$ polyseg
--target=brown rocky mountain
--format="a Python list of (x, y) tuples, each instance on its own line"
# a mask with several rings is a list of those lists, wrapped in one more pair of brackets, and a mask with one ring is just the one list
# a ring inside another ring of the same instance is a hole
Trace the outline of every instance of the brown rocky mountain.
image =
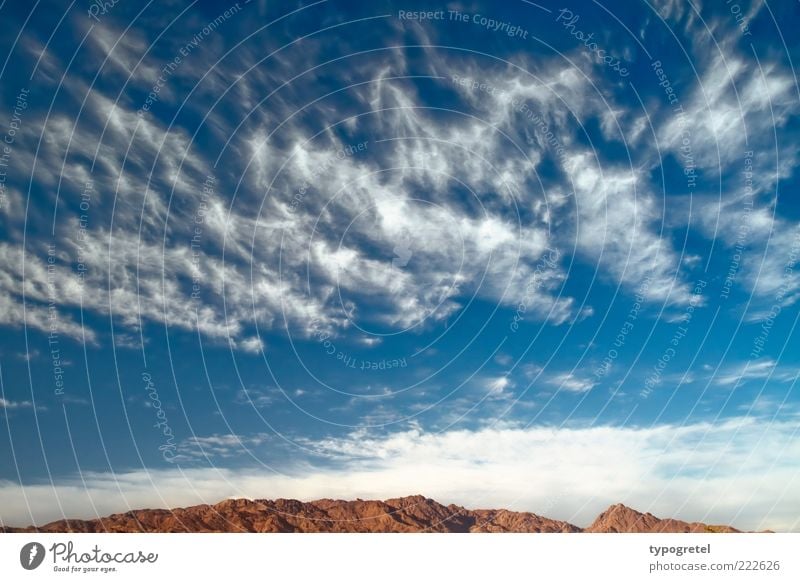
[(325, 499), (309, 502), (285, 499), (269, 500), (230, 499), (214, 505), (201, 505), (170, 510), (154, 509), (137, 510), (93, 520), (61, 520), (36, 528), (0, 528), (6, 532), (291, 532), (579, 532), (732, 532), (738, 531), (727, 526), (709, 526), (669, 519), (661, 520), (648, 513), (643, 514), (622, 505), (614, 505), (599, 516), (589, 528), (583, 529), (569, 523), (542, 517), (532, 513), (503, 510), (469, 510), (456, 505), (444, 505), (422, 496), (412, 496), (382, 501), (348, 501)]
[(605, 512), (601, 513), (591, 525), (582, 531), (593, 533), (615, 533), (619, 532), (632, 533), (730, 533), (739, 531), (729, 526), (712, 525), (696, 522), (688, 522), (672, 519), (660, 519), (649, 513), (642, 513), (620, 504), (616, 504), (608, 508)]

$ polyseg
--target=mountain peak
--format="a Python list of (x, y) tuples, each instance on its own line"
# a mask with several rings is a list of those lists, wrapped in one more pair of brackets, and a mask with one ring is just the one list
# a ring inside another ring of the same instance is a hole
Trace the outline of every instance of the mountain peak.
[(696, 522), (689, 522), (673, 519), (661, 519), (648, 512), (644, 513), (619, 503), (611, 506), (599, 515), (591, 525), (583, 531), (595, 533), (701, 533), (734, 532), (739, 531), (729, 526), (717, 526)]

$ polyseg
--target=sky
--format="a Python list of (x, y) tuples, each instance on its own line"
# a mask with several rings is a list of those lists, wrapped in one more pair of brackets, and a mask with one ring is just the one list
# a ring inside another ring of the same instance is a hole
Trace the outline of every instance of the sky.
[(800, 531), (800, 335), (796, 330), (800, 294), (799, 89), (793, 62), (800, 56), (799, 3), (787, 1), (465, 2), (119, 2), (0, 2), (0, 395), (0, 523), (14, 526), (142, 508), (214, 503), (227, 497), (376, 498), (422, 494), (446, 503), (530, 511), (585, 526), (611, 503), (622, 503), (660, 516), (733, 525), (746, 530)]

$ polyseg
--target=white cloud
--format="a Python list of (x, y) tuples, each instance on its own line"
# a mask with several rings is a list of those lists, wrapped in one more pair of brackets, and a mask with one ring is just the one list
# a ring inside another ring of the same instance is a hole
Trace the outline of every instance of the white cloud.
[(573, 392), (586, 392), (592, 389), (595, 385), (594, 381), (578, 377), (572, 373), (562, 373), (554, 376), (547, 381), (551, 384), (557, 386), (561, 389)]
[(774, 200), (758, 205), (758, 197), (743, 196), (734, 196), (723, 202), (711, 196), (696, 197), (693, 203), (698, 209), (697, 215), (700, 230), (710, 236), (714, 236), (727, 247), (730, 259), (726, 274), (734, 285), (753, 295), (757, 301), (750, 305), (745, 319), (750, 322), (764, 319), (772, 306), (786, 307), (795, 303), (800, 299), (800, 273), (796, 268), (800, 255), (800, 227), (797, 223), (780, 217), (775, 212)]
[(147, 58), (146, 53), (149, 47), (149, 41), (141, 37), (134, 27), (123, 32), (115, 29), (105, 23), (94, 25), (88, 38), (95, 52), (97, 58), (103, 60), (108, 68), (122, 74), (122, 78), (128, 82), (145, 86), (149, 83), (154, 85), (160, 73), (158, 68), (151, 64), (152, 60)]
[(494, 361), (499, 364), (503, 366), (510, 366), (514, 361), (512, 356), (508, 354), (500, 352), (494, 357)]
[(736, 384), (752, 379), (762, 379), (770, 376), (775, 368), (776, 364), (774, 360), (768, 359), (754, 363), (748, 362), (733, 369), (715, 376), (715, 380), (717, 384), (725, 386)]
[[(775, 144), (775, 132), (783, 126), (797, 108), (793, 77), (777, 64), (766, 62), (760, 63), (737, 54), (727, 42), (724, 55), (715, 50), (707, 61), (701, 77), (685, 103), (684, 114), (672, 115), (658, 130), (665, 149), (672, 149), (680, 163), (692, 160), (702, 167), (717, 169), (735, 164), (739, 165), (746, 150), (757, 150), (760, 159), (771, 160), (771, 164), (765, 164), (762, 172), (756, 172), (754, 178), (757, 185), (763, 187), (773, 183), (780, 175), (787, 176), (795, 163), (796, 144)], [(779, 158), (782, 162), (776, 175), (776, 161), (773, 153), (777, 147), (781, 150)]]
[(244, 339), (235, 345), (246, 352), (251, 353), (261, 353), (264, 349), (265, 346), (261, 338), (256, 336), (255, 336)]
[(741, 384), (751, 380), (771, 380), (781, 382), (789, 382), (795, 380), (798, 375), (798, 369), (781, 366), (774, 360), (768, 358), (762, 360), (752, 361), (742, 364), (730, 367), (718, 373), (714, 376), (714, 380), (718, 385), (727, 386), (731, 386)]
[(511, 382), (507, 376), (501, 376), (496, 378), (488, 380), (486, 385), (490, 393), (498, 395), (503, 393), (505, 390), (511, 386)]
[[(85, 251), (92, 266), (83, 298), (72, 287), (60, 289), (59, 300), (73, 308), (81, 299), (87, 309), (110, 315), (130, 333), (149, 320), (200, 332), (250, 351), (258, 351), (252, 328), (285, 327), (306, 335), (312, 320), (337, 333), (356, 321), (400, 328), (445, 321), (475, 297), (512, 307), (524, 303), (527, 316), (558, 325), (592, 313), (590, 309), (577, 314), (574, 298), (557, 294), (567, 275), (560, 264), (539, 273), (532, 298), (527, 295), (539, 259), (549, 246), (578, 251), (606, 275), (631, 289), (650, 275), (649, 298), (685, 304), (691, 297), (669, 232), (662, 232), (660, 204), (650, 188), (648, 170), (613, 166), (587, 152), (578, 139), (582, 124), (598, 118), (608, 139), (645, 132), (641, 116), (634, 119), (591, 72), (564, 66), (562, 60), (530, 59), (528, 73), (510, 66), (500, 70), (430, 53), (430, 68), (456, 72), (504, 90), (503, 98), (442, 80), (470, 104), (476, 115), (432, 113), (414, 84), (388, 78), (407, 70), (402, 50), (364, 64), (365, 70), (380, 71), (373, 82), (352, 88), (353, 109), (381, 113), (354, 117), (341, 126), (339, 113), (322, 107), (305, 110), (326, 128), (313, 137), (309, 126), (292, 117), (297, 103), (278, 94), (234, 133), (227, 116), (214, 111), (207, 123), (218, 136), (234, 135), (228, 145), (232, 155), (206, 204), (200, 253), (195, 265), (188, 249), (203, 181), (212, 163), (181, 126), (164, 127), (152, 116), (137, 117), (130, 103), (113, 98), (69, 75), (65, 82), (71, 96), (88, 100), (80, 118), (55, 111), (46, 123), (30, 117), (31, 129), (46, 135), (36, 161), (21, 149), (19, 160), (45, 188), (60, 187), (59, 246), (66, 264), (74, 264), (78, 252)], [(743, 116), (754, 136), (767, 135), (765, 128), (783, 124), (791, 113), (789, 76), (779, 66), (764, 62), (763, 75), (744, 56), (706, 64), (702, 82), (683, 98), (699, 161), (716, 161), (718, 143), (733, 150), (724, 154), (725, 163), (741, 162), (741, 123)], [(146, 84), (158, 68), (149, 57), (137, 66), (147, 40), (99, 25), (90, 40), (96, 50), (109, 56), (109, 67)], [(279, 60), (270, 74), (255, 70), (244, 79), (216, 67), (209, 84), (233, 87), (232, 102), (248, 103), (290, 63)], [(96, 185), (86, 242), (78, 249), (75, 222), (64, 218), (77, 193), (69, 190), (91, 179)], [(347, 132), (395, 138), (340, 159)], [(666, 147), (680, 147), (680, 122), (654, 118), (659, 139)], [(0, 322), (20, 325), (18, 281), (0, 309)], [(549, 154), (565, 178), (558, 184), (542, 184), (536, 169)], [(196, 305), (186, 300), (186, 285), (197, 274), (203, 281), (202, 299)], [(773, 264), (757, 279), (760, 291), (775, 287)], [(688, 12), (671, 2), (661, 5), (665, 16), (682, 19)], [(44, 329), (41, 305), (30, 306), (30, 325)], [(537, 124), (511, 103), (524, 102), (543, 124)], [(302, 181), (309, 183), (298, 208), (289, 211)], [(787, 175), (796, 156), (785, 150), (781, 175)], [(565, 152), (558, 156), (544, 129), (550, 130)], [(473, 192), (454, 197), (459, 180)], [(13, 277), (14, 265), (3, 265), (0, 277)], [(773, 181), (774, 173), (762, 172), (761, 188)], [(203, 70), (201, 59), (180, 72)], [(79, 339), (83, 333), (73, 322), (68, 333)], [(112, 198), (114, 240), (108, 241)], [(645, 159), (654, 157), (654, 147), (641, 147)], [(312, 46), (299, 57), (314, 62)], [(280, 135), (266, 138), (281, 119)], [(244, 51), (242, 67), (257, 56)], [(367, 297), (372, 309), (354, 309)], [(736, 81), (739, 95), (729, 90)]]
[(242, 388), (236, 393), (235, 402), (239, 404), (247, 405), (258, 408), (270, 407), (276, 403), (276, 397), (280, 390), (273, 388)]
[(680, 259), (667, 238), (654, 230), (663, 219), (645, 181), (636, 170), (601, 166), (598, 160), (587, 152), (569, 157), (567, 170), (572, 177), (580, 221), (577, 233), (578, 244), (583, 253), (596, 259), (606, 272), (613, 274), (617, 280), (625, 283), (631, 291), (647, 279), (651, 280), (647, 294), (649, 298), (681, 304), (688, 304), (692, 297), (690, 288), (679, 276)]
[[(469, 507), (501, 507), (532, 511), (585, 526), (608, 505), (620, 502), (657, 515), (716, 523), (728, 523), (743, 529), (797, 530), (800, 489), (797, 485), (800, 450), (796, 420), (767, 424), (742, 417), (714, 424), (703, 423), (680, 426), (564, 428), (502, 428), (425, 433), (415, 430), (376, 437), (362, 431), (346, 437), (304, 442), (330, 458), (341, 458), (338, 468), (320, 469), (296, 460), (292, 474), (272, 474), (261, 469), (185, 468), (106, 474), (83, 472), (86, 489), (79, 478), (23, 487), (7, 481), (0, 485), (0, 519), (7, 524), (41, 523), (63, 517), (59, 504), (70, 517), (91, 517), (140, 507), (171, 507), (216, 502), (231, 496), (259, 498), (383, 498), (420, 493), (446, 503), (457, 503)], [(197, 440), (206, 448), (228, 452), (263, 443), (266, 436), (240, 437), (231, 435)]]
[[(0, 324), (16, 327), (26, 326), (48, 334), (54, 331), (58, 334), (91, 344), (96, 343), (96, 335), (93, 330), (78, 323), (61, 309), (61, 302), (51, 308), (47, 304), (49, 297), (49, 283), (44, 265), (35, 258), (26, 261), (26, 282), (29, 293), (27, 297), (28, 301), (23, 307), (22, 300), (22, 276), (18, 269), (22, 262), (14, 262), (23, 255), (18, 249), (0, 242)], [(56, 276), (54, 286), (69, 285), (70, 279)], [(59, 298), (64, 296), (56, 294)]]
[[(61, 187), (60, 199), (75, 201), (86, 183), (94, 185), (85, 233), (66, 208), (60, 211), (57, 229), (59, 255), (57, 299), (59, 306), (77, 306), (113, 316), (121, 334), (135, 332), (148, 320), (199, 332), (249, 351), (259, 348), (251, 337), (254, 322), (265, 329), (288, 323), (290, 328), (306, 334), (313, 319), (331, 331), (343, 328), (351, 317), (370, 318), (393, 327), (410, 327), (426, 320), (443, 321), (462, 306), (461, 298), (479, 297), (511, 306), (525, 299), (530, 316), (561, 324), (572, 316), (572, 298), (551, 296), (564, 277), (555, 267), (542, 275), (534, 297), (524, 297), (536, 263), (548, 243), (547, 227), (537, 219), (523, 223), (508, 211), (511, 192), (535, 177), (535, 166), (520, 157), (496, 155), (505, 138), (486, 122), (463, 116), (456, 125), (424, 115), (412, 90), (388, 81), (375, 84), (375, 93), (363, 96), (377, 107), (404, 106), (371, 120), (358, 120), (359, 130), (409, 137), (382, 147), (370, 143), (366, 153), (337, 157), (349, 145), (329, 134), (310, 142), (305, 130), (288, 122), (283, 146), (265, 145), (261, 127), (241, 132), (250, 136), (238, 145), (251, 157), (253, 173), (246, 175), (233, 207), (222, 176), (217, 176), (212, 193), (204, 200), (201, 245), (190, 250), (205, 173), (211, 165), (180, 127), (163, 128), (153, 116), (139, 117), (125, 105), (73, 79), (68, 82), (73, 93), (87, 96), (88, 107), (79, 119), (56, 114), (46, 123), (31, 119), (31, 125), (47, 136), (36, 161), (25, 159), (43, 185)], [(36, 315), (36, 302), (44, 302), (45, 263), (29, 255), (31, 313)], [(451, 196), (455, 176), (481, 194), (479, 213)], [(14, 260), (2, 266), (13, 298), (6, 312), (19, 311), (19, 281), (13, 281)], [(89, 267), (83, 294), (68, 266), (76, 264), (79, 254)], [(376, 309), (343, 313), (339, 295), (347, 296), (346, 305), (358, 305), (365, 297), (381, 305)], [(290, 213), (288, 204), (304, 180), (310, 184), (300, 206)], [(199, 279), (202, 288), (199, 302), (187, 301), (191, 284)], [(372, 219), (352, 222), (348, 237), (343, 228), (367, 208)], [(115, 64), (129, 71), (133, 65), (123, 50)], [(114, 35), (103, 29), (93, 42), (110, 42)], [(120, 202), (113, 207), (113, 237), (108, 229), (111, 198)], [(125, 50), (136, 53), (138, 40), (130, 38)], [(275, 161), (291, 156), (280, 174)], [(97, 143), (97, 127), (104, 127), (102, 143)], [(419, 200), (419, 188), (427, 190), (427, 199)], [(254, 194), (271, 188), (266, 199)], [(81, 339), (80, 330), (73, 327), (71, 336)], [(309, 289), (305, 275), (316, 279)], [(529, 193), (519, 202), (529, 205)]]
[(8, 410), (12, 409), (27, 408), (32, 408), (33, 406), (32, 402), (28, 401), (14, 401), (8, 400), (4, 398), (0, 398), (0, 408)]
[(191, 437), (182, 442), (174, 458), (176, 461), (189, 462), (199, 459), (213, 459), (230, 458), (248, 454), (250, 450), (263, 444), (269, 440), (269, 436), (263, 433), (253, 435), (243, 436), (232, 434), (217, 434), (203, 437), (197, 436)]

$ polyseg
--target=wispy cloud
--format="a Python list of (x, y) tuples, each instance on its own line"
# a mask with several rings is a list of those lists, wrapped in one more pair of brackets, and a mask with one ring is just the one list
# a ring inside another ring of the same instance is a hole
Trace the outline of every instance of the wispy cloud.
[(513, 385), (507, 376), (501, 376), (495, 378), (489, 379), (486, 384), (487, 388), (490, 393), (498, 395), (503, 393), (507, 389)]
[(714, 376), (714, 382), (719, 385), (726, 386), (737, 384), (745, 383), (751, 380), (762, 379), (768, 379), (778, 382), (788, 382), (796, 379), (800, 373), (800, 369), (794, 367), (780, 366), (777, 361), (770, 359), (762, 359), (764, 360), (749, 361), (744, 363), (729, 367)]
[(561, 389), (573, 392), (585, 392), (590, 390), (597, 384), (592, 380), (580, 377), (572, 373), (561, 373), (553, 376), (548, 379), (548, 383)]
[(0, 398), (0, 408), (9, 410), (16, 409), (29, 408), (33, 408), (33, 403), (29, 401), (14, 401), (8, 400), (4, 398)]

